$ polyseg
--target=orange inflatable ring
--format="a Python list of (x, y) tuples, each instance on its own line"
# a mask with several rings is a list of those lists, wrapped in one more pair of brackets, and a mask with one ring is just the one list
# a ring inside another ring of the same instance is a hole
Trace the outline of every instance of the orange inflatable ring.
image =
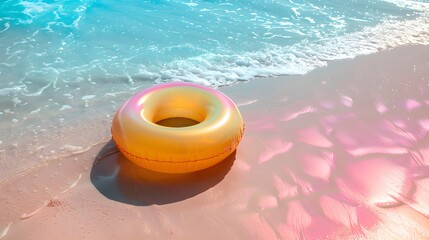
[[(216, 164), (223, 160), (235, 150), (241, 139), (244, 131), (244, 124), (239, 110), (231, 100), (219, 91), (203, 86), (191, 83), (173, 82), (150, 87), (134, 95), (119, 108), (114, 117), (112, 125), (112, 137), (121, 152), (130, 160), (141, 167), (154, 171), (169, 173), (183, 173), (196, 171), (207, 168)], [(157, 124), (164, 119), (180, 118), (191, 119), (198, 123), (194, 125), (182, 127), (170, 127)]]

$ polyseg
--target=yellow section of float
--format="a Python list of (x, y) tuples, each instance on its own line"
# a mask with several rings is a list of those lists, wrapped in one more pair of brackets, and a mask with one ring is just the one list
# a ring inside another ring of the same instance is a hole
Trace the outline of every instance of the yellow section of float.
[[(239, 110), (230, 99), (219, 91), (196, 84), (175, 82), (155, 86), (144, 90), (130, 98), (116, 113), (112, 125), (112, 137), (121, 152), (130, 160), (141, 167), (155, 171), (169, 173), (181, 173), (197, 171), (215, 165), (224, 159), (234, 151), (241, 140), (244, 129), (243, 121)], [(197, 124), (183, 127), (170, 127), (157, 124), (161, 121), (173, 118), (182, 118), (194, 120)]]

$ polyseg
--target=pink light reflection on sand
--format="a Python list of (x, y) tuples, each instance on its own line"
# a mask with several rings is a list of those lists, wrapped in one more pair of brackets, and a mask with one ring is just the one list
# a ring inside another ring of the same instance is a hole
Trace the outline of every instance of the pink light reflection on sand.
[(323, 147), (325, 148), (332, 147), (332, 143), (321, 130), (320, 127), (316, 126), (300, 129), (296, 131), (297, 135), (297, 139), (301, 142), (314, 146)]
[(265, 147), (265, 151), (262, 152), (259, 157), (259, 163), (263, 163), (270, 160), (271, 159), (275, 156), (284, 153), (285, 153), (294, 145), (290, 142), (287, 142), (277, 138), (264, 143)]
[(415, 191), (412, 196), (412, 200), (410, 204), (411, 207), (419, 212), (423, 214), (428, 218), (429, 218), (429, 178), (424, 178), (426, 179), (417, 180), (416, 183)]
[(355, 228), (360, 224), (358, 220), (358, 208), (359, 204), (350, 200), (339, 194), (334, 194), (328, 195), (321, 196), (320, 201), (320, 205), (324, 214), (333, 221), (338, 222), (351, 229)]
[(414, 129), (414, 133), (400, 127), (389, 121), (380, 119), (375, 119), (370, 122), (358, 118), (354, 118), (346, 122), (341, 123), (336, 127), (335, 136), (338, 140), (338, 142), (346, 151), (355, 156), (361, 156), (372, 153), (379, 153), (402, 154), (408, 152), (407, 148), (413, 145), (420, 138), (423, 133), (421, 130)]
[(340, 97), (340, 101), (344, 106), (348, 107), (352, 107), (353, 103), (353, 99), (350, 97), (345, 95), (341, 95)]
[(420, 103), (413, 99), (408, 99), (406, 102), (406, 109), (409, 111), (413, 110), (421, 106), (421, 103)]
[(299, 195), (298, 192), (298, 186), (295, 184), (288, 183), (288, 182), (282, 179), (283, 178), (277, 175), (274, 175), (273, 178), (273, 183), (275, 187), (276, 191), (276, 197), (281, 200), (289, 199), (295, 197)]
[(294, 109), (292, 108), (283, 114), (280, 118), (281, 121), (287, 121), (292, 120), (298, 117), (307, 113), (316, 112), (317, 110), (316, 108), (310, 105), (304, 105), (304, 106)]
[[(359, 161), (348, 164), (337, 180), (338, 188), (349, 197), (354, 199), (371, 203), (381, 207), (400, 204), (401, 200), (408, 197), (412, 189), (412, 176), (408, 171), (406, 166), (401, 166), (390, 159), (382, 158), (370, 158)], [(403, 161), (399, 159), (396, 161)]]
[(379, 113), (381, 114), (387, 111), (388, 109), (384, 104), (384, 102), (383, 104), (380, 100), (380, 102), (376, 102), (375, 105), (376, 108)]
[(302, 153), (299, 157), (300, 161), (299, 162), (304, 173), (311, 177), (318, 178), (325, 181), (329, 181), (331, 175), (333, 164), (333, 154), (331, 153), (314, 154), (306, 153)]
[[(345, 91), (335, 99), (328, 93), (324, 95), (319, 93), (305, 102), (289, 97), (284, 109), (273, 105), (272, 115), (258, 115), (253, 112), (245, 112), (243, 116), (251, 116), (252, 131), (248, 132), (253, 140), (251, 145), (255, 153), (259, 153), (259, 161), (250, 163), (247, 172), (253, 176), (258, 176), (259, 180), (251, 181), (255, 191), (252, 196), (258, 204), (251, 208), (260, 210), (248, 227), (249, 231), (260, 239), (339, 239), (383, 239), (384, 235), (391, 239), (409, 239), (410, 234), (403, 231), (405, 227), (397, 224), (404, 221), (405, 216), (390, 214), (394, 210), (406, 205), (422, 214), (428, 214), (429, 190), (426, 185), (429, 177), (429, 167), (429, 148), (427, 110), (421, 107), (420, 100), (409, 98), (401, 99), (402, 95), (398, 94), (388, 98), (355, 96)], [(283, 151), (286, 142), (292, 145), (287, 151)], [(259, 132), (259, 136), (251, 134), (255, 130)], [(258, 103), (263, 104), (262, 99)]]

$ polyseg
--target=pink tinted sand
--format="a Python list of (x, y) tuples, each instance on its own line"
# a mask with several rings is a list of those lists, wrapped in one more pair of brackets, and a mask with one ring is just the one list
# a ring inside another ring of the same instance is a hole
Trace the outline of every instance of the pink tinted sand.
[(0, 183), (0, 239), (276, 239), (429, 239), (429, 46), (410, 46), (343, 61), (330, 63), (328, 67), (303, 76), (281, 77), (274, 79), (260, 79), (219, 89), (238, 104), (246, 124), (246, 132), (235, 154), (213, 168), (192, 174), (174, 175), (158, 174), (139, 169), (121, 156), (111, 142), (97, 145), (85, 152), (55, 160), (24, 172)]

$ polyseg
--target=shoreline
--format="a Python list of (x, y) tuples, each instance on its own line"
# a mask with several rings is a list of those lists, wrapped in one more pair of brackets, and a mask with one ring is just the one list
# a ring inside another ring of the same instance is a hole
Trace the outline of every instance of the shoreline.
[[(355, 58), (329, 62), (327, 66), (301, 76), (284, 76), (273, 78), (260, 78), (219, 88), (237, 104), (246, 123), (246, 131), (234, 157), (211, 169), (171, 182), (168, 176), (140, 172), (117, 154), (114, 145), (101, 141), (86, 151), (79, 149), (69, 156), (51, 160), (0, 182), (2, 210), (0, 216), (0, 239), (43, 239), (49, 237), (61, 237), (65, 239), (119, 237), (130, 239), (143, 236), (162, 239), (224, 238), (291, 239), (304, 238), (313, 239), (323, 236), (339, 239), (377, 239), (385, 235), (392, 239), (423, 239), (429, 237), (429, 195), (427, 188), (429, 181), (429, 59), (429, 45), (401, 47)], [(109, 139), (106, 120), (103, 126), (93, 126), (102, 130), (102, 139)]]
[[(108, 125), (117, 108), (134, 93), (155, 83), (149, 84), (142, 82), (140, 87), (133, 87), (131, 91), (116, 91), (105, 93), (95, 93), (97, 85), (90, 85), (89, 91), (76, 85), (76, 89), (70, 91), (74, 94), (66, 93), (63, 97), (74, 99), (72, 104), (64, 99), (57, 103), (51, 102), (60, 96), (54, 92), (47, 93), (47, 97), (41, 102), (22, 101), (17, 97), (7, 102), (4, 112), (0, 112), (0, 116), (4, 116), (9, 120), (4, 122), (0, 128), (3, 137), (0, 141), (0, 166), (3, 170), (0, 174), (0, 182), (4, 181), (26, 169), (30, 169), (46, 162), (78, 153), (86, 150), (95, 144), (101, 142), (106, 142), (105, 136), (110, 133), (110, 129), (100, 128), (95, 131), (80, 131), (84, 129), (88, 129), (87, 125), (96, 126)], [(323, 63), (319, 68), (314, 69), (303, 75), (288, 75), (272, 77), (257, 77), (243, 82), (237, 81), (230, 85), (219, 85), (220, 89), (238, 84), (245, 84), (249, 81), (254, 81), (260, 79), (299, 77), (326, 67)], [(381, 52), (388, 51), (383, 49), (390, 48), (397, 43), (389, 43), (386, 38), (385, 45), (375, 48), (365, 49), (358, 57), (368, 54), (378, 54), (372, 52), (382, 49)], [(326, 59), (321, 59), (326, 65), (356, 58), (330, 58), (329, 54), (325, 54)], [(411, 36), (424, 42), (425, 34), (416, 34), (422, 31), (421, 27), (415, 26), (411, 28), (417, 33)], [(18, 106), (24, 108), (17, 111), (19, 116), (12, 117), (14, 113), (13, 108)], [(38, 159), (36, 165), (31, 161), (21, 160), (33, 158), (36, 154)], [(58, 110), (48, 110), (48, 105), (55, 107), (63, 106)], [(108, 96), (108, 100), (104, 99), (102, 104), (99, 96)], [(113, 85), (115, 81), (109, 78), (108, 83)], [(92, 137), (94, 132), (98, 133), (97, 137)], [(360, 51), (357, 47), (353, 52)], [(124, 81), (122, 76), (118, 81)], [(41, 111), (44, 115), (38, 115)], [(66, 141), (66, 144), (58, 144)], [(32, 138), (27, 136), (32, 134)], [(401, 48), (406, 46), (398, 46)]]

